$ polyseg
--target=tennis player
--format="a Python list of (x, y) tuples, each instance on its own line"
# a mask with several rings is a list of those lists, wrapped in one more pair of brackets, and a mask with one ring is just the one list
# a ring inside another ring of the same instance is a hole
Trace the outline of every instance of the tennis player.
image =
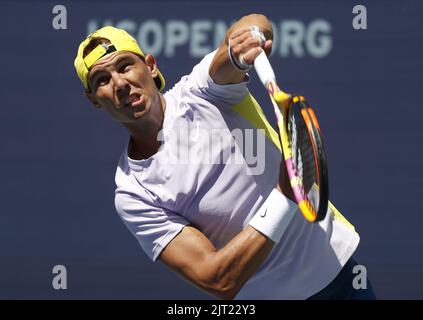
[[(159, 260), (195, 286), (216, 297), (223, 299), (368, 299), (375, 298), (370, 283), (365, 284), (366, 289), (353, 289), (353, 256), (360, 238), (352, 225), (330, 204), (326, 218), (315, 225), (307, 222), (294, 203), (276, 132), (266, 120), (261, 108), (248, 90), (249, 77), (248, 72), (254, 60), (263, 49), (269, 55), (272, 45), (272, 25), (264, 15), (253, 14), (243, 17), (230, 27), (221, 46), (206, 56), (170, 90), (164, 93), (165, 80), (153, 55), (142, 52), (138, 43), (126, 31), (110, 27), (104, 27), (91, 34), (80, 44), (75, 62), (76, 71), (84, 86), (86, 96), (95, 106), (106, 110), (112, 118), (128, 129), (129, 139), (124, 148), (117, 168), (115, 202), (117, 212), (152, 261)], [(267, 40), (252, 32), (252, 26), (257, 26)]]

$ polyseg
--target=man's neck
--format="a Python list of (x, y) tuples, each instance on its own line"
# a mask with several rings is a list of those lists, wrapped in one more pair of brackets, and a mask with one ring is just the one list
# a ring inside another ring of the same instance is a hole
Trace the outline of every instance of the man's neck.
[(128, 156), (133, 159), (138, 160), (146, 159), (152, 156), (157, 153), (161, 145), (161, 141), (158, 140), (158, 135), (161, 130), (163, 126), (166, 105), (163, 97), (160, 93), (161, 106), (163, 111), (161, 121), (157, 123), (151, 122), (139, 122), (135, 124), (129, 124), (125, 125), (129, 132), (131, 137), (128, 149)]
[(152, 156), (157, 153), (161, 145), (161, 141), (157, 141), (157, 135), (150, 139), (141, 140), (136, 138), (131, 134), (131, 136), (128, 148), (128, 155), (131, 159), (138, 160), (148, 159)]

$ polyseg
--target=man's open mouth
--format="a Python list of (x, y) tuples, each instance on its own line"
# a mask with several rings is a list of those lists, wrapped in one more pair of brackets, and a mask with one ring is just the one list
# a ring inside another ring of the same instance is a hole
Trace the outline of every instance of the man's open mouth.
[(142, 95), (137, 93), (134, 93), (130, 95), (124, 100), (124, 106), (134, 107), (138, 107), (144, 104), (144, 99)]

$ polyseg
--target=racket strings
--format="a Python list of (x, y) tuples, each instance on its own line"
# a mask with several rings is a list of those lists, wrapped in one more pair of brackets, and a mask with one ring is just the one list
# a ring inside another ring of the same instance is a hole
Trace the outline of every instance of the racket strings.
[(290, 147), (292, 151), (292, 168), (298, 177), (298, 185), (301, 193), (310, 201), (309, 205), (311, 205), (314, 209), (318, 208), (318, 192), (316, 193), (313, 187), (314, 185), (318, 184), (317, 177), (317, 169), (315, 163), (315, 157), (309, 133), (304, 120), (300, 113), (300, 107), (294, 104), (290, 109), (287, 128), (289, 137)]

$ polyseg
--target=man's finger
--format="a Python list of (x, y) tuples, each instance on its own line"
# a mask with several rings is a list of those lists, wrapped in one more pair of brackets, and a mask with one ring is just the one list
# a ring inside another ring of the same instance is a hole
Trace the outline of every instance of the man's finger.
[(256, 57), (261, 53), (263, 49), (260, 47), (255, 47), (250, 49), (239, 58), (242, 58), (246, 64), (251, 65), (252, 65)]
[(251, 28), (249, 27), (245, 28), (243, 28), (236, 31), (232, 33), (231, 33), (230, 37), (233, 38), (235, 38), (243, 34), (250, 34), (251, 32)]

